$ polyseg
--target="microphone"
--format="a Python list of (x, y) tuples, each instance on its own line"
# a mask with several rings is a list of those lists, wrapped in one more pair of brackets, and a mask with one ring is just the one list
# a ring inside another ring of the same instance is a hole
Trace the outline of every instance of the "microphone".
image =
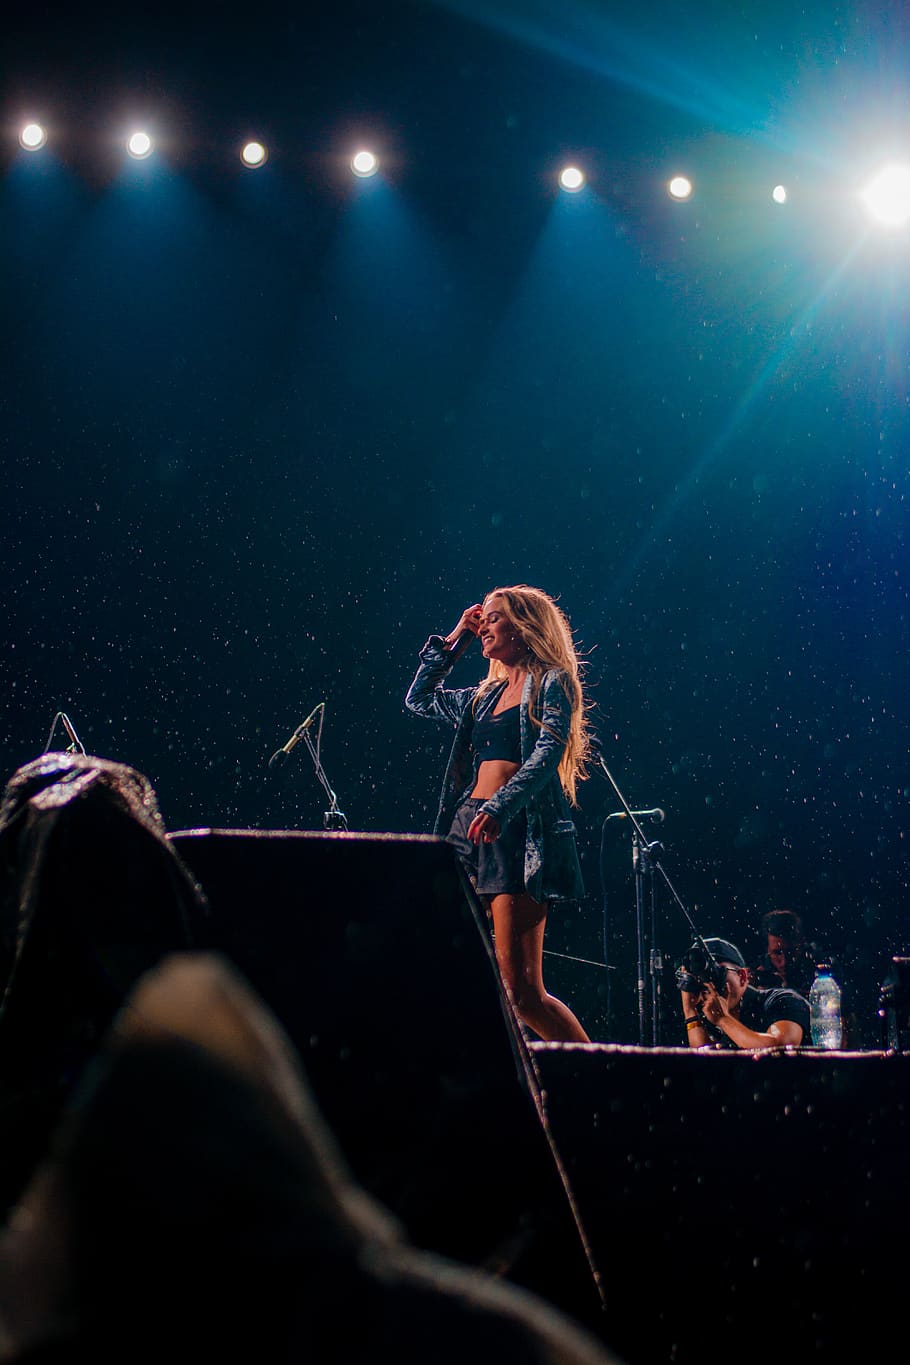
[(291, 751), (303, 737), (305, 733), (314, 723), (320, 712), (324, 710), (325, 702), (320, 702), (295, 731), (286, 744), (272, 755), (268, 762), (268, 767), (272, 768), (280, 766), (286, 761)]
[(476, 634), (467, 628), (459, 633), (454, 642), (447, 648), (447, 652), (451, 658), (453, 663), (459, 659), (466, 651), (477, 637)]
[[(630, 811), (631, 815), (637, 818), (645, 818), (649, 819), (655, 823), (663, 823), (665, 819), (665, 813), (660, 807), (647, 810)], [(628, 818), (628, 814), (624, 811), (611, 813), (607, 818), (608, 820), (615, 818), (623, 819)]]
[(77, 752), (85, 755), (86, 751), (84, 746), (76, 733), (71, 721), (65, 713), (61, 712), (60, 719), (67, 733), (70, 743), (70, 747), (68, 752)]

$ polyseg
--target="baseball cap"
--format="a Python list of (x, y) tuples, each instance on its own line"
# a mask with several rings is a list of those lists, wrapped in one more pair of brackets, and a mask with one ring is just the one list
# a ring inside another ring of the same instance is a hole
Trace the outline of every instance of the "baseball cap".
[[(741, 968), (745, 968), (747, 964), (740, 950), (730, 942), (716, 937), (704, 938), (704, 944), (716, 962), (732, 964)], [(699, 947), (695, 943), (692, 947)]]

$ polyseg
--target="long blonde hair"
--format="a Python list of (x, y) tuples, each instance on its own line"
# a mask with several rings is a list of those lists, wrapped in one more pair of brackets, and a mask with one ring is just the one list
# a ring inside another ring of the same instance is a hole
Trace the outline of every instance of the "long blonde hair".
[[(529, 718), (539, 728), (544, 728), (535, 710), (543, 675), (552, 668), (561, 672), (572, 706), (569, 736), (557, 773), (569, 801), (576, 806), (576, 784), (587, 777), (585, 764), (589, 756), (590, 746), (580, 674), (581, 666), (568, 620), (553, 598), (539, 589), (521, 584), (492, 590), (484, 599), (485, 604), (495, 597), (501, 600), (503, 613), (528, 651), (528, 657), (525, 665), (533, 680), (529, 704)], [(478, 699), (493, 686), (508, 677), (506, 667), (498, 660), (491, 660), (488, 674), (478, 693)]]

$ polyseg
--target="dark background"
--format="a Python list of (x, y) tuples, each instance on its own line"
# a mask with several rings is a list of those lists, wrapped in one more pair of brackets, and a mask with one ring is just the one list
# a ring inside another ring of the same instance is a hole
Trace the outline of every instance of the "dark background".
[[(908, 436), (906, 234), (868, 228), (856, 192), (881, 163), (898, 154), (907, 119), (907, 22), (898, 4), (415, 3), (262, 6), (245, 13), (209, 6), (21, 10), (5, 27), (0, 261), (4, 310), (0, 745), (8, 774), (42, 751), (55, 711), (66, 710), (89, 751), (133, 764), (154, 782), (167, 825), (321, 829), (326, 800), (302, 744), (279, 780), (265, 762), (319, 700), (327, 703), (321, 756), (352, 830), (425, 831), (431, 825), (449, 737), (402, 710), (419, 645), (497, 583), (532, 582), (560, 597), (588, 659), (587, 682), (606, 762), (631, 805), (664, 807), (665, 867), (703, 933), (724, 931), (755, 958), (761, 913), (787, 905), (844, 965), (871, 1045), (878, 988), (892, 954), (907, 951), (905, 834), (910, 793), (906, 696)], [(618, 805), (598, 772), (584, 788), (578, 820), (589, 897), (550, 918), (549, 949), (612, 965), (609, 1001), (603, 969), (549, 959), (550, 975), (598, 1037), (634, 1042), (635, 930), (628, 835), (618, 821), (607, 826), (602, 888), (598, 854), (604, 817)], [(685, 920), (660, 890), (657, 940), (671, 959), (689, 942)], [(130, 162), (121, 143), (138, 123), (158, 138), (153, 158)], [(381, 155), (381, 175), (357, 182), (346, 164), (361, 143)], [(29, 156), (15, 142), (26, 117), (50, 127), (49, 147)], [(271, 147), (264, 169), (244, 171), (236, 152), (249, 135)], [(559, 194), (555, 175), (570, 160), (589, 174), (582, 195)], [(696, 181), (691, 203), (671, 203), (663, 185), (679, 169)], [(468, 654), (456, 681), (479, 677), (479, 657)], [(777, 181), (791, 190), (783, 208), (769, 198)]]

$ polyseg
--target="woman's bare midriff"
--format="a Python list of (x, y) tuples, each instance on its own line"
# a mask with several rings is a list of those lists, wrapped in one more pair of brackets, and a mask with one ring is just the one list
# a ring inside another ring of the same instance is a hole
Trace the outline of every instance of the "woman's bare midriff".
[(471, 794), (472, 798), (485, 800), (491, 798), (519, 769), (521, 765), (503, 760), (487, 760), (480, 763), (474, 789)]

